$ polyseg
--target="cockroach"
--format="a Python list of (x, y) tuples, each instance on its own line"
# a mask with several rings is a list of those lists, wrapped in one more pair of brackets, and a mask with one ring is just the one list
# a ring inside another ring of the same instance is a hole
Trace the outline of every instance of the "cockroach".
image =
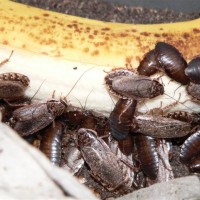
[[(157, 153), (158, 157), (158, 168), (157, 175), (156, 179), (150, 179), (148, 176), (147, 181), (147, 185), (149, 186), (156, 183), (169, 181), (170, 180), (174, 178), (174, 177), (173, 173), (172, 168), (169, 162), (169, 154), (168, 143), (163, 139), (156, 140), (158, 139), (156, 139), (155, 149)], [(154, 169), (156, 169), (155, 167)]]
[(65, 105), (60, 101), (59, 101), (52, 99), (44, 103), (40, 103), (28, 105), (20, 108), (16, 109), (13, 113), (11, 121), (11, 125), (15, 131), (16, 130), (21, 136), (26, 136), (34, 133), (44, 128), (53, 122), (53, 121), (56, 117), (61, 115), (64, 111), (65, 109)]
[(159, 67), (160, 67), (158, 61), (157, 63), (157, 59), (156, 59), (154, 50), (152, 50), (145, 54), (145, 55), (143, 59), (140, 63), (137, 69), (138, 73), (141, 75), (150, 76), (154, 74), (158, 71)]
[(186, 139), (181, 148), (180, 157), (180, 161), (185, 164), (190, 164), (191, 160), (199, 154), (200, 154), (200, 130), (199, 130), (193, 134), (188, 138)]
[(122, 140), (126, 138), (129, 133), (130, 132), (133, 121), (133, 119), (132, 121), (134, 115), (137, 103), (137, 101), (132, 99), (119, 99), (110, 115), (109, 120), (111, 131), (112, 136), (116, 139), (118, 140)]
[(156, 149), (156, 139), (153, 138), (149, 136), (139, 135), (138, 134), (135, 138), (136, 145), (138, 153), (138, 157), (140, 161), (143, 172), (151, 179), (156, 179), (157, 177), (159, 165), (159, 161), (158, 156)]
[(185, 73), (189, 78), (191, 82), (198, 84), (200, 84), (200, 56), (196, 57), (193, 59), (188, 63), (188, 67), (185, 69)]
[(165, 94), (164, 93), (164, 89), (163, 85), (156, 80), (153, 80), (146, 76), (139, 75), (137, 76), (123, 76), (115, 77), (112, 82), (112, 90), (119, 94), (124, 98), (131, 98), (136, 100), (140, 100), (146, 98), (153, 98), (159, 95)]
[(23, 97), (25, 91), (29, 85), (30, 81), (28, 77), (24, 75), (17, 73), (13, 73), (9, 72), (11, 73), (6, 73), (0, 74), (0, 99), (13, 100), (18, 99), (22, 97)]
[(200, 124), (200, 115), (196, 113), (191, 113), (184, 111), (177, 111), (168, 113), (167, 114), (163, 116), (165, 117), (173, 119), (180, 120), (180, 121), (189, 123), (195, 126)]
[(194, 99), (199, 100), (200, 100), (200, 84), (197, 84), (190, 82), (189, 86), (188, 84), (186, 88), (187, 93), (193, 97)]
[(64, 130), (63, 123), (63, 122), (59, 120), (55, 120), (45, 131), (42, 136), (42, 138), (40, 146), (40, 150), (47, 156), (53, 165), (59, 166), (61, 161), (61, 138)]
[(123, 192), (131, 190), (132, 184), (133, 179), (129, 177), (127, 172), (128, 168), (123, 162), (121, 162), (115, 154), (111, 152), (110, 148), (107, 145), (101, 138), (97, 137), (97, 133), (95, 131), (88, 129), (87, 129), (82, 128), (78, 130), (77, 137), (77, 144), (85, 161), (88, 165), (90, 169), (90, 173), (93, 177), (93, 178), (101, 183), (107, 190), (112, 191), (123, 188)]
[(121, 97), (123, 96), (119, 94), (113, 90), (112, 85), (113, 80), (115, 77), (124, 76), (122, 77), (127, 76), (137, 76), (134, 72), (126, 69), (120, 69), (116, 70), (113, 70), (106, 75), (104, 79), (105, 79), (105, 82), (110, 92), (115, 95), (119, 97)]
[(139, 115), (134, 118), (135, 119), (138, 126), (139, 127), (135, 130), (132, 131), (136, 131), (145, 135), (157, 138), (171, 138), (182, 137), (190, 133), (192, 129), (191, 124), (190, 124), (186, 122), (182, 122), (178, 120), (166, 118), (161, 116), (143, 115)]
[(189, 83), (189, 79), (186, 75), (185, 72), (186, 66), (187, 68), (187, 63), (180, 52), (173, 46), (167, 43), (163, 42), (158, 42), (155, 47), (155, 54), (156, 58), (160, 65), (162, 70), (164, 70), (167, 75), (168, 76), (174, 80), (184, 85), (188, 84)]

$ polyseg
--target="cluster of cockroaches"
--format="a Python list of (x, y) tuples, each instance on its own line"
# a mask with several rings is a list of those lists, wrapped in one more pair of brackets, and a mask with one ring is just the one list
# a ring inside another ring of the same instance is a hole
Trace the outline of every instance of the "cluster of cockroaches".
[[(138, 103), (145, 99), (150, 99), (158, 96), (164, 94), (164, 86), (157, 80), (149, 77), (159, 70), (164, 72), (172, 79), (184, 85), (187, 84), (187, 92), (198, 101), (200, 98), (200, 92), (199, 88), (200, 80), (200, 57), (195, 58), (187, 64), (183, 57), (175, 47), (163, 42), (158, 42), (153, 50), (152, 50), (145, 55), (138, 68), (138, 74), (129, 69), (119, 69), (111, 71), (106, 75), (105, 80), (110, 92), (119, 97), (119, 99), (110, 115), (109, 119), (97, 115), (92, 112), (71, 107), (64, 100), (60, 100), (51, 99), (45, 102), (31, 102), (31, 100), (24, 97), (24, 93), (30, 82), (27, 76), (17, 73), (8, 73), (0, 74), (0, 93), (2, 117), (2, 121), (7, 123), (21, 136), (34, 145), (38, 146), (43, 153), (48, 157), (53, 164), (68, 169), (74, 174), (80, 173), (81, 168), (86, 167), (90, 175), (107, 190), (117, 194), (124, 194), (136, 188), (140, 188), (155, 182), (165, 181), (171, 179), (173, 175), (169, 161), (168, 146), (170, 139), (188, 137), (182, 145), (181, 149), (180, 158), (181, 162), (187, 165), (191, 171), (200, 171), (200, 130), (197, 129), (200, 121), (200, 116), (195, 113), (190, 113), (181, 111), (170, 113), (163, 115), (139, 114), (136, 108)], [(39, 145), (35, 144), (39, 140)]]

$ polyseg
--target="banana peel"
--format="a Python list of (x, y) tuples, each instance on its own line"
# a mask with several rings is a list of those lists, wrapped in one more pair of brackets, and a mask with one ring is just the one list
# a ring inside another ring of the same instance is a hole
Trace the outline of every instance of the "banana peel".
[[(114, 103), (107, 90), (104, 81), (104, 75), (113, 68), (123, 68), (130, 67), (135, 70), (143, 56), (147, 52), (152, 49), (157, 41), (165, 41), (175, 46), (183, 55), (188, 61), (194, 56), (199, 54), (200, 26), (200, 19), (182, 22), (165, 24), (155, 24), (147, 25), (111, 23), (77, 17), (44, 10), (17, 3), (7, 0), (0, 0), (0, 57), (1, 61), (9, 57), (11, 50), (15, 50), (9, 62), (0, 67), (0, 73), (7, 72), (17, 72), (27, 75), (31, 81), (30, 87), (27, 91), (27, 95), (33, 96), (42, 83), (42, 85), (35, 98), (40, 99), (50, 99), (54, 91), (57, 97), (64, 96), (74, 105), (82, 106), (84, 108), (96, 110), (106, 115), (112, 110)], [(184, 102), (191, 98), (186, 94), (185, 87), (181, 87), (175, 91), (179, 84), (170, 80), (168, 77), (163, 76), (161, 79), (165, 85), (165, 93), (167, 94), (145, 103), (140, 109), (144, 112), (153, 107), (159, 107), (162, 101), (162, 106), (169, 105), (177, 101)], [(179, 103), (183, 109), (197, 112), (199, 105), (188, 103)]]

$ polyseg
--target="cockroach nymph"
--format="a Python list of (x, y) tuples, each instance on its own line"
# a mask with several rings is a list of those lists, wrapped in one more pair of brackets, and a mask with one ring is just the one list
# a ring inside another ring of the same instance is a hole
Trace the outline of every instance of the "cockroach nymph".
[(200, 152), (200, 147), (199, 149), (200, 143), (200, 130), (199, 130), (193, 134), (188, 138), (186, 139), (181, 148), (180, 157), (181, 162), (185, 164), (190, 164), (190, 163), (194, 157), (198, 155)]
[(138, 156), (141, 164), (141, 167), (145, 174), (151, 179), (156, 179), (157, 177), (158, 172), (159, 164), (158, 154), (156, 148), (156, 141), (154, 138), (140, 134), (135, 137), (136, 144), (138, 152)]
[(140, 62), (138, 67), (137, 70), (140, 75), (150, 76), (156, 73), (158, 70), (160, 66), (160, 65), (157, 61), (157, 60), (155, 56), (155, 52), (156, 51), (152, 50), (145, 54), (145, 55), (142, 61)]
[(55, 165), (59, 166), (61, 161), (61, 139), (64, 129), (63, 122), (58, 120), (57, 120), (53, 122), (50, 127), (47, 128), (43, 134), (40, 146), (40, 150), (48, 157), (53, 165)]
[(191, 82), (198, 84), (200, 84), (200, 56), (196, 57), (193, 59), (188, 63), (188, 67), (185, 70), (185, 74), (187, 75)]
[(187, 63), (179, 51), (173, 46), (167, 43), (163, 42), (158, 42), (155, 47), (155, 52), (156, 58), (158, 61), (161, 67), (169, 77), (178, 82), (184, 85), (189, 83), (189, 79), (188, 78), (185, 74), (185, 70), (187, 66)]
[(119, 99), (114, 109), (111, 113), (109, 119), (110, 126), (111, 130), (111, 133), (114, 138), (118, 140), (122, 140), (126, 138), (130, 131), (133, 123), (133, 118), (137, 103), (137, 101), (132, 99)]

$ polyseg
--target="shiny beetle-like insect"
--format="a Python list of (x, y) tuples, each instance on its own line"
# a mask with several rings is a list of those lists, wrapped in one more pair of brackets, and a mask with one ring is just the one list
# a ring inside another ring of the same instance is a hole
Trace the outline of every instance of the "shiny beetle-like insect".
[(188, 138), (186, 139), (181, 148), (180, 157), (180, 161), (185, 164), (190, 164), (190, 163), (195, 157), (196, 156), (199, 154), (200, 154), (200, 128), (198, 131), (193, 134)]
[(188, 67), (185, 69), (185, 73), (189, 78), (191, 82), (198, 84), (200, 84), (200, 57), (198, 57), (200, 56), (196, 57), (193, 59), (188, 63)]
[(155, 56), (155, 52), (156, 51), (152, 50), (145, 54), (145, 55), (143, 59), (140, 63), (137, 69), (138, 73), (141, 75), (150, 76), (156, 73), (158, 70), (160, 66)]
[(157, 70), (164, 71), (166, 74), (168, 76), (174, 80), (184, 85), (188, 84), (190, 79), (186, 76), (185, 72), (186, 66), (187, 68), (187, 63), (179, 51), (173, 46), (167, 43), (163, 42), (159, 42), (155, 45), (155, 49), (147, 53), (141, 62), (138, 68), (138, 70), (139, 74), (143, 74), (149, 76), (155, 73), (156, 73)]
[(137, 146), (138, 156), (139, 159), (141, 164), (141, 167), (145, 174), (151, 179), (156, 179), (157, 177), (159, 165), (159, 161), (158, 154), (156, 148), (156, 139), (153, 138), (148, 136), (141, 135), (137, 135), (135, 138), (136, 146)]
[(130, 131), (133, 123), (133, 118), (135, 111), (137, 103), (137, 101), (132, 99), (119, 99), (113, 110), (110, 115), (109, 119), (111, 131), (112, 136), (116, 139), (118, 140), (122, 140), (126, 138)]
[(189, 83), (189, 79), (188, 78), (185, 74), (185, 68), (187, 67), (187, 63), (179, 51), (173, 46), (167, 43), (163, 42), (158, 42), (155, 47), (155, 52), (156, 58), (158, 61), (161, 67), (169, 77), (178, 82), (184, 85)]

